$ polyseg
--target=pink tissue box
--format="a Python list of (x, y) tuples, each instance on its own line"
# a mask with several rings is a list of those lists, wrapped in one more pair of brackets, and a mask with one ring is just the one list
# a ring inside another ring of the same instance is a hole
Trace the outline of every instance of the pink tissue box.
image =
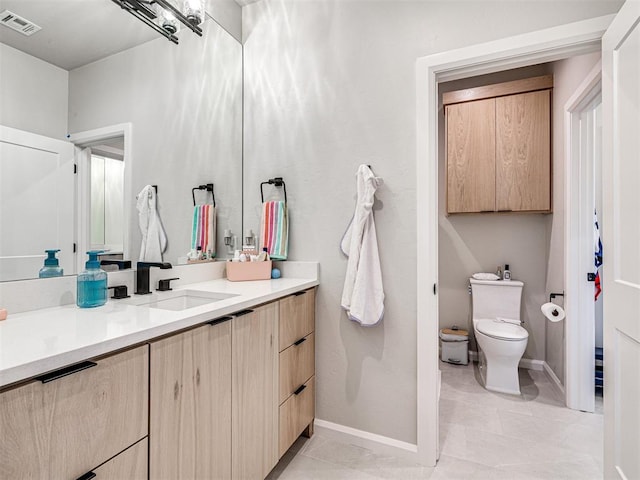
[(227, 278), (230, 281), (267, 280), (271, 278), (272, 264), (272, 260), (257, 262), (226, 262)]

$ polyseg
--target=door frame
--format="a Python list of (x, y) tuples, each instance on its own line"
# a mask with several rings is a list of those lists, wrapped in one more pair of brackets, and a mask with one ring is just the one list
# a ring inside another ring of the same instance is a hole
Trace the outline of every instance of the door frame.
[(593, 300), (594, 290), (593, 284), (586, 281), (585, 275), (594, 269), (593, 256), (593, 226), (593, 208), (595, 204), (595, 192), (593, 187), (594, 161), (593, 156), (583, 154), (585, 145), (581, 132), (580, 115), (590, 109), (593, 103), (601, 94), (601, 62), (598, 62), (566, 103), (564, 109), (565, 159), (565, 291), (564, 304), (566, 312), (565, 335), (565, 393), (567, 406), (573, 409), (593, 412), (595, 405), (594, 375), (595, 371), (594, 355), (595, 341), (595, 305)]
[[(124, 137), (124, 171), (123, 198), (125, 206), (123, 232), (123, 259), (131, 259), (130, 230), (132, 215), (130, 206), (134, 205), (132, 191), (133, 152), (132, 147), (132, 132), (133, 128), (130, 122), (95, 129), (71, 134), (67, 137), (78, 148), (88, 147), (110, 139), (122, 136)], [(90, 232), (90, 166), (89, 159), (84, 161), (76, 154), (78, 166), (77, 191), (78, 199), (76, 221), (77, 236), (80, 255), (76, 255), (76, 264), (77, 272), (81, 272), (84, 268), (84, 264), (86, 260), (84, 253), (91, 249)]]
[(416, 164), (417, 292), (434, 292), (433, 296), (417, 294), (417, 457), (422, 464), (434, 466), (439, 456), (438, 445), (438, 403), (440, 384), (438, 361), (438, 218), (438, 83), (541, 63), (554, 61), (600, 50), (600, 39), (615, 16), (613, 14), (550, 28), (538, 31), (418, 58), (416, 64), (416, 127), (417, 147)]

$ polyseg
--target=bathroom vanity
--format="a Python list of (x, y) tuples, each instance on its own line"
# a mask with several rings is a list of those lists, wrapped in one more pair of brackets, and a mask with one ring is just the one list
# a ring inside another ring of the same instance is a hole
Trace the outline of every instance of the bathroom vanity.
[(234, 283), (221, 279), (192, 284), (179, 289), (120, 301), (112, 300), (98, 309), (79, 309), (72, 305), (16, 314), (0, 324), (2, 355), (0, 362), (0, 478), (104, 478), (108, 479), (185, 478), (264, 478), (301, 433), (312, 434), (314, 414), (314, 347), (316, 278), (284, 278), (278, 280)]

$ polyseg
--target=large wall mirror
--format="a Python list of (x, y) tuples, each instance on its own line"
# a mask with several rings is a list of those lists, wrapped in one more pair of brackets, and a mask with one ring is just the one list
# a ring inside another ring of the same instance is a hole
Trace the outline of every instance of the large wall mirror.
[[(63, 0), (59, 2), (0, 0), (0, 8), (10, 10), (36, 23), (50, 22), (52, 17), (83, 19), (96, 24), (80, 29), (42, 30), (27, 38), (0, 25), (0, 104), (0, 125), (60, 142), (72, 142), (74, 161), (78, 166), (77, 187), (70, 206), (68, 191), (58, 200), (48, 189), (46, 198), (28, 189), (20, 197), (20, 205), (31, 203), (38, 212), (44, 203), (57, 206), (56, 229), (12, 214), (5, 208), (17, 200), (13, 185), (23, 185), (26, 177), (34, 187), (55, 177), (51, 170), (33, 169), (10, 154), (16, 149), (5, 142), (0, 154), (0, 204), (3, 208), (0, 241), (0, 272), (10, 256), (11, 272), (1, 276), (0, 281), (36, 278), (47, 248), (59, 248), (66, 274), (75, 274), (85, 259), (84, 248), (103, 248), (134, 263), (139, 259), (141, 239), (136, 197), (146, 185), (153, 185), (159, 214), (168, 240), (162, 260), (181, 264), (190, 251), (194, 217), (194, 196), (196, 204), (212, 203), (212, 193), (192, 188), (213, 183), (216, 207), (216, 259), (225, 258), (230, 254), (224, 243), (224, 231), (240, 236), (242, 227), (242, 44), (209, 16), (202, 25), (202, 38), (187, 30), (178, 33), (179, 45), (174, 45), (119, 8), (110, 0), (73, 1)], [(73, 232), (60, 241), (58, 225)], [(31, 245), (10, 239), (37, 238)], [(10, 237), (5, 220), (12, 217)], [(77, 52), (76, 59), (68, 55), (69, 49)], [(29, 43), (37, 39), (41, 47)], [(73, 254), (73, 242), (79, 251)]]

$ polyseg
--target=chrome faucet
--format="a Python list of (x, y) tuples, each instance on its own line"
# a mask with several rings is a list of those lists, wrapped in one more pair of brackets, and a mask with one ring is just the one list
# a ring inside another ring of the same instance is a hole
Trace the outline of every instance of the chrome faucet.
[(136, 281), (136, 289), (135, 294), (138, 295), (151, 294), (149, 287), (150, 277), (149, 273), (150, 267), (157, 267), (161, 269), (171, 269), (172, 265), (168, 262), (137, 262)]

